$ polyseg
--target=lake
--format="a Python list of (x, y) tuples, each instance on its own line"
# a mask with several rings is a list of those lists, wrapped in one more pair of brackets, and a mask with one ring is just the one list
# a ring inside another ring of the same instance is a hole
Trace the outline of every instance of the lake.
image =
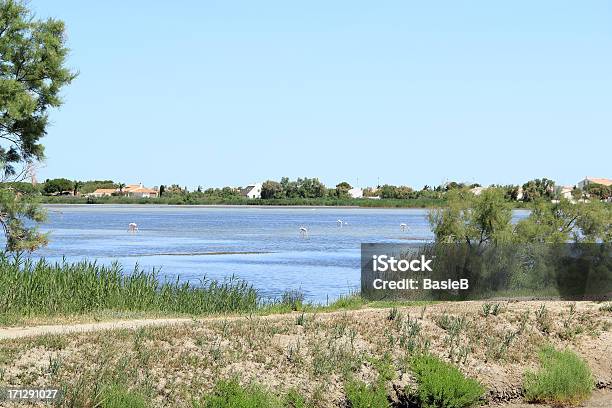
[[(41, 231), (50, 232), (50, 244), (34, 254), (52, 260), (60, 260), (64, 257), (71, 261), (86, 259), (107, 263), (118, 260), (128, 272), (137, 264), (148, 270), (159, 269), (160, 277), (198, 283), (204, 277), (221, 280), (234, 275), (249, 282), (266, 298), (279, 298), (285, 290), (300, 289), (309, 301), (324, 303), (360, 288), (360, 243), (365, 242), (425, 242), (433, 238), (427, 219), (428, 209), (396, 209), (245, 207), (162, 206), (144, 205), (46, 205), (49, 220), (41, 227)], [(138, 223), (138, 233), (128, 233), (128, 223)], [(302, 226), (308, 229), (307, 237), (299, 233)], [(401, 231), (401, 223), (408, 224), (408, 229)], [(514, 216), (520, 218), (524, 212), (516, 211)]]

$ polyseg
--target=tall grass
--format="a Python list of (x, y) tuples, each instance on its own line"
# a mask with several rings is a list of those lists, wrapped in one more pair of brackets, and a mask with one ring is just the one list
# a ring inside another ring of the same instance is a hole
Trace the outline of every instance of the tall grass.
[(575, 405), (587, 399), (590, 395), (595, 384), (591, 371), (585, 360), (580, 357), (569, 349), (560, 351), (548, 346), (540, 351), (539, 356), (542, 368), (537, 372), (527, 372), (524, 379), (525, 399), (531, 402), (542, 402), (557, 405)]
[(456, 367), (443, 361), (434, 355), (426, 354), (422, 354), (415, 357), (411, 364), (411, 368), (419, 385), (416, 391), (416, 396), (420, 407), (427, 408), (462, 408), (475, 406), (480, 404), (480, 401), (486, 389), (475, 380), (464, 376)]
[(259, 302), (254, 288), (243, 281), (232, 278), (222, 282), (204, 279), (197, 285), (179, 281), (167, 282), (160, 280), (155, 271), (147, 272), (136, 266), (132, 273), (125, 274), (117, 262), (107, 266), (88, 261), (70, 263), (66, 261), (52, 263), (42, 259), (37, 261), (0, 254), (0, 314), (41, 315), (78, 314), (107, 310), (145, 312), (169, 312), (193, 314), (220, 313), (253, 310)]

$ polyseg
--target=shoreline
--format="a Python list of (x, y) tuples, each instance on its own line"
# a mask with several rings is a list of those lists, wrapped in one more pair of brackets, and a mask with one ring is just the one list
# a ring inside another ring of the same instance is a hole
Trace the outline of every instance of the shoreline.
[(46, 207), (63, 207), (67, 206), (84, 207), (111, 207), (115, 206), (164, 208), (168, 207), (175, 208), (251, 208), (274, 209), (282, 208), (293, 209), (395, 209), (399, 210), (404, 209), (429, 209), (440, 208), (434, 206), (430, 207), (410, 206), (403, 207), (393, 206), (366, 206), (344, 205), (285, 205), (263, 204), (180, 204), (140, 203), (98, 203), (94, 204), (72, 203), (40, 203)]

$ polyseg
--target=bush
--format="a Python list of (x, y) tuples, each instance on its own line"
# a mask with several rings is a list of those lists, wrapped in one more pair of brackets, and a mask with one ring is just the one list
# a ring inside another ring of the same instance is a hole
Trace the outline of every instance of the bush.
[(280, 408), (284, 405), (274, 396), (254, 384), (247, 387), (241, 386), (235, 378), (231, 380), (222, 380), (217, 383), (210, 395), (207, 396), (201, 404), (195, 402), (193, 407), (214, 408)]
[(594, 386), (594, 381), (590, 370), (586, 362), (573, 352), (569, 350), (559, 351), (551, 347), (545, 347), (539, 354), (541, 368), (537, 373), (527, 372), (524, 379), (525, 399), (531, 402), (540, 402), (556, 404), (576, 404), (588, 398)]
[(387, 397), (386, 392), (382, 384), (368, 385), (360, 381), (352, 380), (345, 384), (345, 389), (347, 401), (351, 408), (382, 408), (390, 406)]
[(127, 407), (134, 408), (145, 408), (149, 406), (144, 397), (140, 394), (129, 390), (122, 386), (114, 385), (103, 390), (100, 396), (101, 404), (99, 405), (103, 408), (123, 408)]
[(463, 408), (473, 406), (478, 404), (485, 390), (477, 381), (466, 377), (455, 367), (432, 355), (427, 354), (423, 354), (414, 358), (411, 364), (411, 368), (415, 376), (418, 383), (415, 396), (421, 406), (427, 408)]

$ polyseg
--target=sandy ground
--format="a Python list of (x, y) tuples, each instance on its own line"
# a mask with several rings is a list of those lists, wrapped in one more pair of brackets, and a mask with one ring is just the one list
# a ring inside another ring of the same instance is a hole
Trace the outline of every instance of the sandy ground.
[[(129, 372), (130, 387), (151, 389), (155, 407), (190, 406), (189, 400), (207, 395), (217, 379), (239, 375), (242, 383), (259, 383), (274, 391), (283, 392), (293, 388), (316, 401), (315, 407), (343, 407), (345, 372), (367, 383), (376, 377), (374, 362), (389, 354), (396, 374), (389, 385), (389, 395), (410, 385), (412, 380), (404, 363), (410, 347), (427, 347), (428, 351), (456, 364), (467, 375), (477, 379), (488, 389), (487, 398), (492, 407), (519, 408), (535, 407), (521, 401), (522, 379), (526, 371), (538, 369), (537, 351), (545, 344), (572, 349), (588, 362), (599, 388), (583, 406), (593, 408), (612, 407), (612, 313), (600, 310), (601, 305), (593, 302), (500, 302), (501, 310), (497, 315), (483, 315), (483, 302), (442, 303), (428, 306), (397, 308), (401, 317), (389, 319), (390, 309), (366, 309), (325, 313), (297, 313), (263, 316), (137, 319), (93, 323), (0, 328), (0, 370), (3, 382), (19, 386), (58, 383), (77, 389), (79, 394), (88, 395), (90, 385), (100, 381), (100, 373), (117, 372), (118, 367)], [(455, 334), (442, 322), (462, 319), (464, 327)], [(416, 336), (407, 335), (411, 326), (419, 326)]]

